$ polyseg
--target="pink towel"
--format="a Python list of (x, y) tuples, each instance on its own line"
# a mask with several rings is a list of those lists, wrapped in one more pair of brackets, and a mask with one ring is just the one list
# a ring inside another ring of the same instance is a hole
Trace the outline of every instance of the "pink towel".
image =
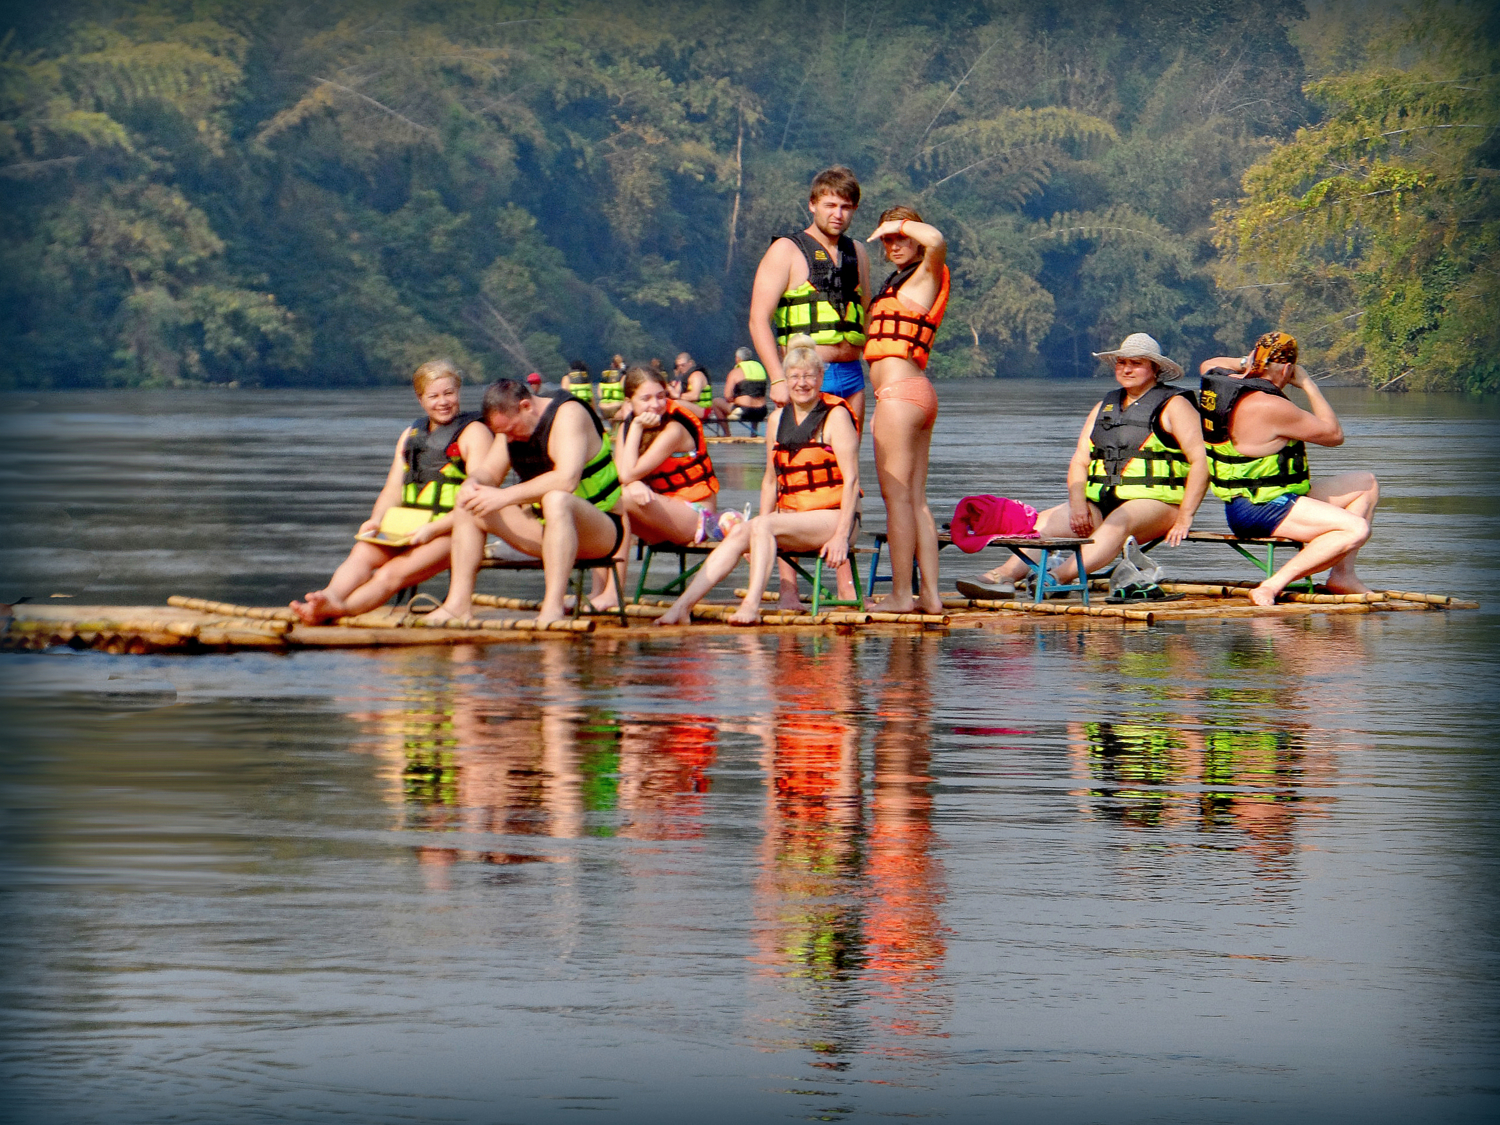
[(958, 504), (953, 515), (950, 532), (953, 543), (967, 553), (977, 552), (987, 545), (992, 537), (1037, 537), (1036, 526), (1038, 514), (1032, 507), (1011, 499), (989, 495), (964, 497)]

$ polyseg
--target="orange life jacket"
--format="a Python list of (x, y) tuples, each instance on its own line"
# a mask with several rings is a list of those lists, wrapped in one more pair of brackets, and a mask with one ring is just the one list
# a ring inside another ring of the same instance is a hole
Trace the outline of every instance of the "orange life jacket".
[(863, 354), (868, 362), (890, 357), (906, 358), (922, 370), (926, 368), (937, 329), (943, 320), (950, 293), (950, 274), (946, 264), (942, 270), (939, 291), (931, 309), (921, 313), (899, 300), (898, 291), (920, 266), (918, 262), (892, 274), (869, 305), (866, 346)]
[(677, 420), (696, 440), (696, 450), (690, 454), (674, 453), (655, 470), (642, 479), (654, 492), (673, 498), (689, 502), (705, 500), (717, 494), (720, 487), (709, 456), (702, 424), (697, 417), (674, 402), (669, 404), (663, 421)]
[(844, 400), (823, 392), (818, 401), (800, 425), (796, 425), (794, 409), (790, 403), (783, 408), (775, 439), (773, 462), (776, 479), (777, 511), (812, 511), (840, 507), (844, 481), (831, 445), (819, 440), (830, 410), (841, 407), (853, 417)]

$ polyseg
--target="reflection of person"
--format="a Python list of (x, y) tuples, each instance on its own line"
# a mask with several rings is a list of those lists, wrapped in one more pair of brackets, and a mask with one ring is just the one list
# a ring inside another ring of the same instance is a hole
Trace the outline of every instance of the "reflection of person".
[[(1356, 554), (1367, 539), (1380, 490), (1376, 478), (1368, 472), (1351, 472), (1313, 482), (1307, 465), (1305, 442), (1331, 447), (1341, 445), (1345, 436), (1336, 414), (1297, 359), (1297, 342), (1284, 332), (1263, 335), (1251, 356), (1239, 360), (1223, 357), (1203, 362), (1200, 407), (1215, 495), (1226, 502), (1225, 516), (1233, 533), (1244, 538), (1279, 536), (1307, 545), (1248, 595), (1255, 604), (1269, 606), (1291, 582), (1331, 567), (1325, 586), (1334, 593), (1358, 593), (1370, 590), (1355, 571)], [(1283, 394), (1287, 385), (1297, 386), (1308, 397), (1310, 411), (1299, 408)]]
[(781, 1000), (801, 1008), (785, 1022), (803, 1030), (801, 1044), (825, 1057), (855, 1051), (866, 1033), (844, 991), (828, 986), (851, 981), (861, 967), (863, 895), (850, 893), (860, 874), (863, 831), (859, 730), (848, 716), (857, 713), (859, 674), (850, 645), (821, 646), (798, 636), (776, 637), (769, 711), (775, 716), (766, 757), (766, 819), (760, 865), (754, 884), (757, 958), (780, 985)]
[[(549, 400), (536, 399), (523, 385), (502, 378), (486, 390), (483, 406), (484, 422), (498, 437), (461, 490), (455, 519), (452, 554), (453, 575), (448, 597), (433, 619), (468, 618), (486, 533), (493, 533), (517, 549), (543, 561), (546, 588), (537, 621), (544, 623), (562, 618), (568, 579), (578, 558), (605, 558), (621, 547), (626, 529), (614, 509), (621, 493), (610, 442), (601, 420), (591, 408), (563, 390)], [(520, 480), (509, 487), (498, 487), (512, 468)]]
[(453, 506), (468, 468), (483, 458), (492, 442), (477, 413), (460, 413), (461, 372), (451, 361), (439, 359), (422, 364), (413, 375), (413, 388), (425, 414), (402, 432), (385, 483), (368, 518), (358, 531), (362, 535), (377, 534), (388, 511), (399, 506), (427, 510), (435, 517), (413, 530), (402, 547), (359, 541), (325, 587), (289, 604), (304, 624), (366, 612), (381, 605), (397, 592), (437, 575), (448, 567)]
[(891, 637), (889, 655), (877, 707), (870, 827), (866, 844), (868, 895), (865, 929), (868, 971), (895, 1008), (888, 1026), (898, 1034), (937, 1034), (952, 998), (940, 993), (940, 967), (946, 951), (940, 908), (943, 902), (942, 863), (933, 852), (930, 705), (931, 663), (940, 642), (937, 637), (921, 636)]
[(628, 411), (615, 456), (623, 493), (624, 508), (633, 533), (647, 543), (671, 542), (684, 545), (722, 539), (715, 501), (720, 487), (698, 417), (668, 397), (665, 386), (647, 370), (634, 367), (627, 372), (624, 382)]
[(787, 402), (787, 390), (783, 383), (781, 351), (797, 333), (810, 334), (826, 367), (823, 391), (845, 399), (862, 430), (864, 417), (864, 378), (860, 363), (864, 341), (865, 304), (869, 290), (868, 263), (864, 248), (845, 233), (860, 202), (860, 185), (850, 170), (836, 165), (819, 173), (811, 183), (808, 206), (813, 220), (806, 229), (775, 239), (760, 262), (753, 285), (749, 318), (750, 337), (769, 376), (769, 395), (778, 406)]
[[(759, 516), (728, 531), (722, 544), (711, 553), (689, 586), (657, 624), (685, 624), (694, 605), (731, 572), (743, 555), (750, 554), (748, 589), (739, 609), (728, 619), (735, 624), (755, 624), (759, 619), (761, 598), (779, 549), (802, 551), (819, 550), (830, 568), (846, 561), (857, 515), (858, 487), (858, 433), (845, 401), (819, 391), (823, 365), (809, 337), (794, 336), (783, 366), (791, 400), (771, 417), (774, 440), (767, 443)], [(782, 608), (798, 609), (795, 584), (782, 587)]]
[[(1134, 333), (1116, 349), (1094, 354), (1113, 360), (1118, 388), (1093, 408), (1083, 425), (1067, 475), (1069, 501), (1040, 514), (1036, 529), (1042, 537), (1092, 537), (1094, 541), (1083, 549), (1084, 567), (1091, 572), (1116, 558), (1129, 535), (1143, 543), (1162, 538), (1175, 547), (1186, 537), (1207, 488), (1208, 473), (1201, 428), (1190, 394), (1162, 384), (1162, 374), (1180, 378), (1183, 369), (1161, 353), (1158, 343), (1146, 333)], [(1010, 596), (1014, 581), (1028, 574), (1027, 565), (1015, 557), (978, 581), (964, 580), (958, 588), (969, 597)], [(1060, 581), (1073, 581), (1077, 564), (1070, 558), (1056, 571)]]
[(736, 349), (736, 364), (727, 375), (724, 392), (724, 401), (731, 411), (730, 417), (749, 425), (752, 436), (758, 434), (758, 426), (766, 417), (768, 409), (766, 396), (768, 383), (766, 369), (755, 357), (754, 350), (746, 346)]
[[(941, 613), (943, 604), (938, 589), (938, 542), (936, 525), (926, 501), (929, 449), (939, 403), (925, 372), (935, 334), (944, 316), (950, 288), (945, 241), (938, 229), (922, 222), (918, 213), (909, 207), (886, 209), (869, 241), (880, 239), (895, 270), (870, 304), (865, 353), (877, 402), (873, 424), (875, 463), (886, 511), (892, 590), (883, 608), (896, 612)], [(911, 580), (914, 557), (922, 572), (920, 598), (914, 598)]]

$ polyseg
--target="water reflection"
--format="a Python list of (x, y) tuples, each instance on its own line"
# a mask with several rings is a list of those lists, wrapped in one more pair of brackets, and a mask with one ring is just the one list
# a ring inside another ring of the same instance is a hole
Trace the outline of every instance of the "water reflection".
[(1297, 876), (1298, 833), (1309, 819), (1326, 817), (1333, 799), (1327, 790), (1335, 778), (1337, 745), (1326, 728), (1313, 727), (1308, 717), (1358, 705), (1349, 697), (1350, 685), (1359, 683), (1364, 632), (1334, 623), (1255, 622), (1253, 627), (1233, 634), (1225, 646), (1211, 649), (1184, 636), (1169, 638), (1156, 650), (1142, 653), (1104, 639), (1090, 650), (1095, 669), (1112, 680), (1115, 717), (1067, 725), (1074, 776), (1090, 784), (1079, 792), (1086, 815), (1134, 829), (1195, 831), (1211, 838), (1205, 845), (1244, 855), (1263, 893), (1285, 893)]
[[(891, 1037), (940, 1037), (953, 1002), (942, 974), (946, 935), (940, 913), (944, 897), (942, 865), (933, 852), (930, 685), (936, 650), (933, 637), (892, 638), (885, 673), (878, 683), (873, 716), (861, 707), (854, 645), (782, 637), (774, 654), (775, 726), (767, 748), (768, 785), (760, 873), (756, 882), (757, 962), (775, 986), (762, 1020), (779, 1028), (773, 1043), (812, 1051), (818, 1069), (846, 1070), (852, 1054), (876, 1042), (885, 1053), (906, 1053)], [(861, 774), (857, 716), (873, 727), (874, 767), (867, 792)]]

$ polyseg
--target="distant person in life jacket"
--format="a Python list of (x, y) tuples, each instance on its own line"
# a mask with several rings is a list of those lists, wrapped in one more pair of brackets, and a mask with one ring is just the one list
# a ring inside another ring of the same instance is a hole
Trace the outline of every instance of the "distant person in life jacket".
[[(1092, 537), (1093, 542), (1083, 548), (1084, 566), (1090, 573), (1114, 560), (1131, 534), (1141, 543), (1163, 538), (1174, 547), (1184, 540), (1207, 490), (1208, 472), (1201, 428), (1190, 392), (1164, 385), (1161, 379), (1181, 377), (1182, 367), (1163, 355), (1155, 339), (1144, 333), (1133, 333), (1116, 349), (1094, 354), (1113, 361), (1117, 388), (1091, 410), (1081, 430), (1067, 474), (1069, 502), (1042, 512), (1035, 531), (1047, 538)], [(1029, 572), (1021, 559), (1013, 559), (978, 579), (959, 580), (956, 588), (968, 598), (1010, 597), (1014, 592), (1014, 582)], [(1061, 582), (1076, 580), (1076, 563), (1071, 559), (1056, 571)]]
[[(486, 388), (482, 420), (497, 437), (484, 459), (473, 467), (458, 496), (452, 546), (452, 577), (448, 597), (430, 620), (466, 619), (471, 612), (474, 583), (482, 559), (486, 533), (494, 533), (517, 550), (544, 561), (545, 591), (537, 622), (546, 623), (564, 617), (564, 598), (572, 569), (578, 558), (601, 559), (614, 554), (623, 544), (626, 529), (617, 508), (621, 492), (611, 444), (602, 420), (592, 408), (562, 389), (550, 399), (534, 397), (524, 385), (504, 378)], [(519, 480), (508, 487), (499, 487), (513, 468)]]
[(748, 590), (739, 608), (729, 619), (732, 624), (754, 624), (759, 621), (761, 602), (778, 550), (819, 551), (830, 568), (846, 561), (857, 518), (859, 490), (858, 432), (845, 401), (820, 391), (824, 367), (810, 336), (792, 336), (783, 367), (791, 401), (772, 415), (758, 517), (728, 530), (722, 543), (707, 559), (687, 590), (656, 623), (663, 625), (687, 623), (692, 607), (731, 572), (746, 553), (750, 556)]
[(742, 422), (749, 426), (752, 435), (757, 435), (759, 423), (765, 420), (768, 411), (767, 402), (768, 377), (765, 367), (756, 359), (754, 350), (748, 347), (741, 347), (736, 350), (736, 365), (727, 373), (724, 391), (724, 400), (730, 419)]
[[(930, 445), (938, 410), (937, 396), (925, 373), (937, 330), (946, 310), (950, 289), (944, 236), (909, 207), (893, 207), (882, 213), (880, 223), (867, 241), (880, 240), (894, 269), (870, 303), (865, 350), (877, 402), (873, 423), (875, 464), (886, 511), (893, 590), (881, 608), (894, 612), (942, 613), (938, 584), (939, 552), (936, 524), (925, 499)], [(912, 587), (913, 558), (921, 570), (921, 595), (914, 597)]]
[[(1354, 570), (1358, 550), (1368, 539), (1379, 492), (1378, 480), (1369, 472), (1352, 472), (1314, 481), (1310, 476), (1304, 443), (1333, 447), (1343, 444), (1344, 432), (1333, 410), (1304, 368), (1297, 364), (1297, 341), (1283, 332), (1264, 334), (1249, 356), (1212, 358), (1199, 365), (1202, 379), (1199, 402), (1213, 491), (1225, 504), (1226, 519), (1235, 535), (1245, 538), (1282, 537), (1307, 545), (1248, 595), (1255, 604), (1269, 606), (1292, 581), (1329, 569), (1326, 588), (1333, 593), (1361, 593), (1370, 590)], [(1311, 411), (1299, 408), (1283, 392), (1287, 385), (1298, 387), (1307, 397)]]
[(627, 409), (615, 454), (624, 505), (633, 533), (647, 543), (695, 544), (723, 539), (715, 502), (720, 487), (707, 447), (703, 426), (696, 415), (669, 397), (664, 383), (647, 369), (630, 368), (624, 380)]
[[(382, 605), (397, 592), (432, 577), (448, 568), (453, 509), (468, 467), (484, 459), (492, 440), (478, 413), (460, 412), (461, 371), (449, 360), (440, 359), (422, 364), (413, 375), (413, 388), (425, 414), (401, 432), (386, 482), (358, 535), (377, 541), (359, 541), (325, 587), (289, 604), (305, 625), (365, 612)], [(389, 545), (378, 541), (382, 536), (394, 540)], [(390, 526), (403, 516), (401, 528)]]
[(674, 362), (674, 374), (683, 381), (679, 402), (706, 423), (712, 419), (718, 422), (722, 434), (729, 434), (726, 405), (714, 395), (710, 376), (705, 368), (689, 353), (684, 351), (678, 354)]

